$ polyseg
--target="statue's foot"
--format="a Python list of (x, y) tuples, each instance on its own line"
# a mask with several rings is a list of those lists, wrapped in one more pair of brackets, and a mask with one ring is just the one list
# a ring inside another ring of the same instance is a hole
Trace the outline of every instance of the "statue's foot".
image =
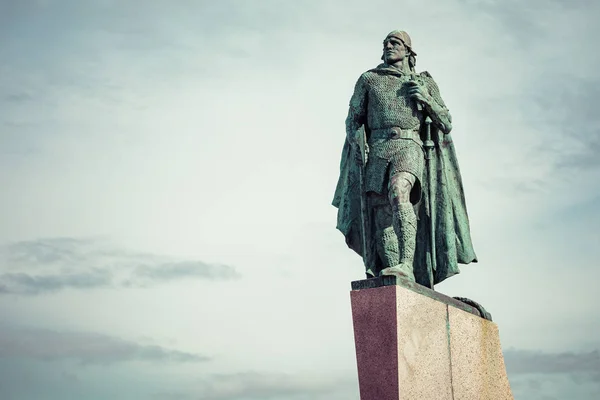
[(388, 267), (380, 271), (379, 276), (388, 275), (395, 276), (415, 282), (415, 278), (411, 268), (403, 264), (399, 264), (399, 265)]

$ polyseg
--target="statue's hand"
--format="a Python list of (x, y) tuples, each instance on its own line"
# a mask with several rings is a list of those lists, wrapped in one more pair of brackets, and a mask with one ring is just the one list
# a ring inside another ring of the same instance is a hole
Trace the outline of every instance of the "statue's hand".
[(413, 80), (408, 82), (410, 86), (408, 90), (408, 94), (411, 99), (418, 101), (427, 105), (431, 105), (432, 99), (427, 90), (423, 85), (416, 81)]

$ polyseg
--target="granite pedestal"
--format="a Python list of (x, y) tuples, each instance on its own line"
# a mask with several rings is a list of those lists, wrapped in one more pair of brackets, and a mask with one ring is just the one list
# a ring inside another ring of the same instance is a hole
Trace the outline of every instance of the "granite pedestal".
[(409, 281), (394, 277), (384, 277), (352, 282), (351, 300), (361, 400), (513, 400), (505, 368), (497, 326), (494, 322), (482, 318), (478, 310), (462, 302)]

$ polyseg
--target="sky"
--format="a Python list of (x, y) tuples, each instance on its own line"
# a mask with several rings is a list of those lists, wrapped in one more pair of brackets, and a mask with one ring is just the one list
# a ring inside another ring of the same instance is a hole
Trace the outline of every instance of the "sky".
[(596, 105), (600, 87), (596, 38), (600, 35), (600, 2), (576, 0), (438, 0), (372, 1), (181, 0), (0, 0), (0, 365), (0, 398), (8, 400), (70, 399), (231, 400), (359, 400), (349, 294), (351, 281), (364, 278), (362, 259), (347, 248), (336, 226), (336, 210), (331, 204), (338, 175), (349, 100), (358, 75), (380, 63), (382, 40), (389, 31), (401, 28), (411, 35), (419, 69), (431, 72), (453, 117), (453, 136), (461, 168), (474, 245), (480, 261), (435, 288), (444, 294), (471, 298), (485, 306), (498, 325), (510, 382), (516, 400), (591, 400), (600, 397), (600, 313), (595, 292), (600, 278), (600, 119)]

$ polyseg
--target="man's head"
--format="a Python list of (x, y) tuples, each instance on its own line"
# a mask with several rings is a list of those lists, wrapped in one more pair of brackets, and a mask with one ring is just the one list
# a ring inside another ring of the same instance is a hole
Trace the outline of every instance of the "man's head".
[(383, 43), (383, 54), (382, 58), (388, 65), (397, 65), (407, 59), (411, 70), (414, 69), (416, 62), (416, 54), (412, 49), (410, 36), (404, 31), (394, 30), (387, 35)]

